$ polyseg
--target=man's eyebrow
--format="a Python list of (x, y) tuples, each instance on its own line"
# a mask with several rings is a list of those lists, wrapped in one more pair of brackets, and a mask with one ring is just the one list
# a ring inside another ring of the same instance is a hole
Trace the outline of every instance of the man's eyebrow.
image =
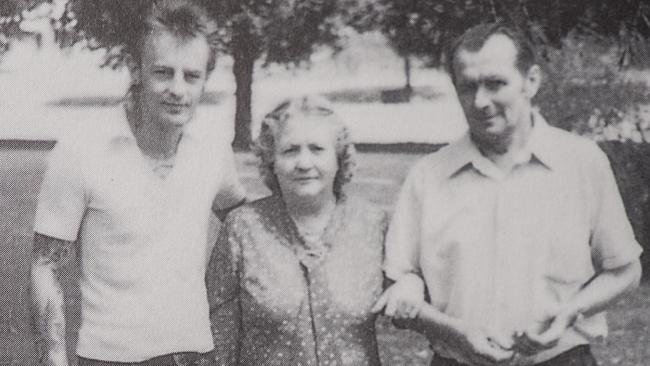
[(484, 75), (480, 77), (480, 80), (485, 81), (492, 81), (501, 80), (505, 80), (505, 77), (502, 76), (497, 74), (487, 74), (489, 75)]

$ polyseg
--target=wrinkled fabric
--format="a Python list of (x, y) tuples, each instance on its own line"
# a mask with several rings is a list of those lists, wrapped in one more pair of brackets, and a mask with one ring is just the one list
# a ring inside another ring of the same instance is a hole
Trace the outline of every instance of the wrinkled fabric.
[[(599, 366), (591, 351), (589, 346), (584, 345), (576, 347), (557, 356), (547, 361), (533, 365), (536, 366)], [(434, 356), (429, 366), (468, 366), (454, 360), (437, 356)]]

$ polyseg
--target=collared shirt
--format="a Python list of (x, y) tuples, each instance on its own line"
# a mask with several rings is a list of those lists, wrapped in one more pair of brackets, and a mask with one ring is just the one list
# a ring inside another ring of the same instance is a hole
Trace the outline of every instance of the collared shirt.
[(385, 213), (361, 200), (349, 198), (339, 201), (320, 244), (307, 242), (300, 234), (279, 196), (271, 196), (240, 207), (229, 214), (215, 246), (206, 276), (217, 360), (217, 364), (246, 366), (269, 365), (358, 366), (379, 364), (375, 325), (376, 315), (369, 311), (382, 293), (383, 274), (382, 269), (384, 236), (387, 223)]
[(82, 357), (110, 361), (135, 362), (170, 353), (188, 351), (205, 352), (213, 349), (204, 281), (207, 245), (207, 229), (213, 199), (224, 205), (238, 203), (245, 195), (236, 174), (233, 156), (228, 141), (220, 137), (214, 126), (193, 122), (186, 126), (179, 144), (174, 167), (164, 180), (155, 174), (139, 148), (122, 111), (92, 131), (84, 131), (78, 137), (59, 141), (51, 153), (48, 169), (41, 188), (35, 222), (35, 232), (63, 240), (81, 242), (81, 273), (82, 315), (77, 352)]
[[(395, 280), (409, 272), (421, 272), (430, 293), (432, 305), (449, 315), (507, 337), (537, 322), (541, 325), (548, 313), (575, 294), (598, 272), (627, 264), (637, 259), (641, 252), (626, 215), (607, 156), (592, 142), (549, 126), (540, 114), (534, 113), (535, 122), (526, 151), (510, 173), (504, 173), (482, 155), (468, 136), (417, 162), (404, 183), (387, 236), (387, 258), (385, 264), (386, 275)], [(557, 347), (534, 357), (530, 362), (540, 362), (578, 344), (589, 343), (589, 338), (606, 335), (605, 315), (601, 313), (580, 321), (565, 333)]]

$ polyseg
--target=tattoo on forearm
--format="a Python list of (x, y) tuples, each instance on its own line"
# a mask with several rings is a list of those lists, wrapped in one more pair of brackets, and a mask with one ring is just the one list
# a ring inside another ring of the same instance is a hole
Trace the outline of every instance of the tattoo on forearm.
[(31, 324), (33, 329), (38, 365), (53, 365), (52, 361), (49, 356), (52, 351), (56, 351), (60, 357), (64, 357), (66, 348), (65, 341), (65, 329), (64, 298), (61, 283), (61, 266), (69, 256), (72, 247), (72, 243), (36, 234), (34, 240), (32, 270), (32, 309)]
[(54, 349), (65, 350), (65, 320), (63, 312), (63, 307), (52, 303), (48, 303), (41, 314), (39, 308), (36, 304), (32, 313), (32, 328), (34, 332), (34, 337), (35, 347), (38, 365), (48, 366), (51, 365), (49, 358), (49, 352)]
[(33, 260), (42, 261), (42, 263), (47, 264), (53, 263), (56, 264), (64, 262), (69, 257), (72, 250), (72, 242), (47, 237), (39, 234), (35, 234), (33, 244), (33, 248), (32, 252), (33, 256)]

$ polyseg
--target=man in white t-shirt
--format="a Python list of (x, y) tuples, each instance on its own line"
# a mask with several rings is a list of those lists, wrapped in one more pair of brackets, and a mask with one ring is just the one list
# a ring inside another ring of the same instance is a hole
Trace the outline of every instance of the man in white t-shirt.
[(61, 139), (53, 150), (40, 192), (36, 216), (32, 269), (32, 287), (34, 326), (40, 365), (70, 365), (66, 354), (64, 304), (59, 277), (60, 266), (75, 241), (80, 245), (82, 274), (80, 283), (82, 312), (77, 351), (79, 365), (211, 365), (213, 344), (210, 327), (204, 280), (210, 212), (223, 213), (244, 201), (245, 193), (237, 177), (232, 150), (226, 138), (207, 123), (193, 120), (209, 74), (215, 68), (215, 53), (209, 38), (214, 28), (203, 9), (188, 1), (164, 1), (155, 1), (145, 18), (142, 32), (127, 43), (132, 83), (124, 110), (92, 132), (86, 131), (81, 138)]

